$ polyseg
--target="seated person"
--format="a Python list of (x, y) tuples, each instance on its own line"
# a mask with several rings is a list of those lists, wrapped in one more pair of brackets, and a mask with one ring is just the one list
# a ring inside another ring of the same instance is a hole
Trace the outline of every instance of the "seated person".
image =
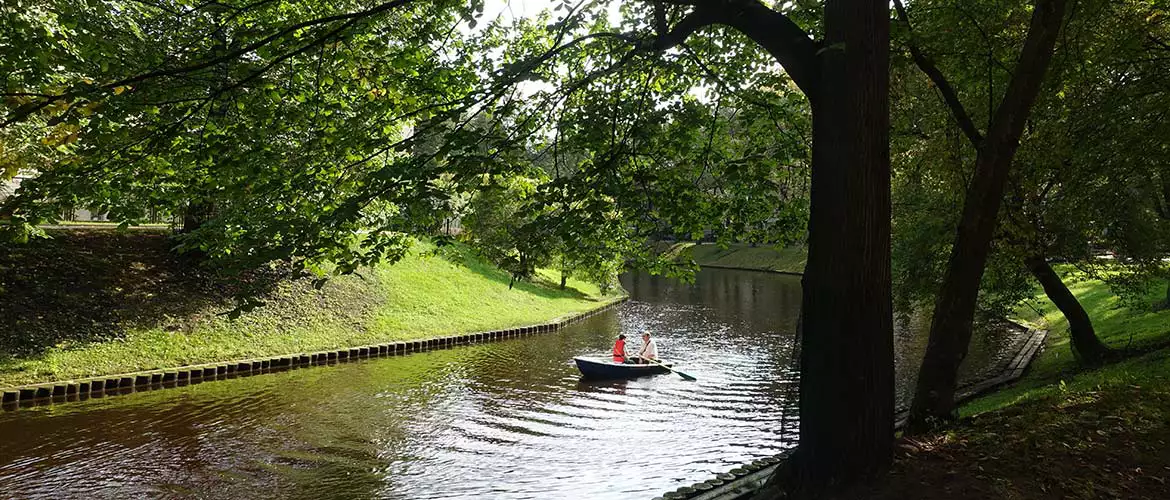
[(627, 363), (627, 357), (625, 347), (625, 334), (619, 334), (614, 344), (612, 353), (614, 363)]
[(643, 345), (637, 356), (639, 363), (650, 363), (646, 360), (658, 361), (658, 351), (656, 342), (647, 331), (643, 331), (642, 335)]

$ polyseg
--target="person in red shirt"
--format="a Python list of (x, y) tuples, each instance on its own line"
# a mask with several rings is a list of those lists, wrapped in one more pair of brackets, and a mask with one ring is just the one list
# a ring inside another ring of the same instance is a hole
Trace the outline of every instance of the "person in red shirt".
[(612, 353), (614, 363), (625, 363), (627, 358), (625, 348), (625, 334), (619, 334), (614, 344)]

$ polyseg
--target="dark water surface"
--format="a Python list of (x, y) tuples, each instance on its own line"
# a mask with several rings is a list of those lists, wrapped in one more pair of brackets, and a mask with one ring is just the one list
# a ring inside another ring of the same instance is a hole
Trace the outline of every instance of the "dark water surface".
[[(795, 442), (794, 373), (789, 369), (800, 298), (799, 278), (769, 273), (708, 269), (699, 273), (695, 286), (637, 274), (623, 280), (633, 299), (623, 307), (552, 334), (419, 354), (283, 372), (157, 391), (0, 413), (0, 498), (485, 498), (600, 499), (649, 498), (759, 457), (772, 455)], [(669, 374), (621, 382), (583, 383), (569, 360), (576, 355), (605, 355), (618, 331), (633, 333), (644, 328), (657, 334), (662, 354), (699, 379), (692, 383)], [(973, 344), (966, 375), (998, 365), (1018, 334), (982, 335)], [(903, 325), (898, 331), (900, 380), (909, 385), (924, 342), (920, 327)]]

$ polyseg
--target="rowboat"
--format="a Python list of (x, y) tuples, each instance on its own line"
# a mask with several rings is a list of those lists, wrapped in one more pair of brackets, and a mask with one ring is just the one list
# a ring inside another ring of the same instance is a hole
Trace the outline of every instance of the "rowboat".
[(590, 379), (616, 379), (633, 378), (647, 375), (667, 373), (671, 371), (666, 368), (673, 365), (671, 363), (655, 364), (632, 364), (616, 363), (609, 359), (586, 357), (575, 357), (574, 360), (583, 377)]

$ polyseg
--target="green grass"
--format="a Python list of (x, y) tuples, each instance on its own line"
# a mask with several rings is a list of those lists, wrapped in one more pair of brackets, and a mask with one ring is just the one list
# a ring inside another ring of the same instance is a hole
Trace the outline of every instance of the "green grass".
[[(557, 289), (552, 272), (542, 271), (536, 283), (519, 282), (509, 290), (507, 274), (458, 248), (433, 256), (429, 245), (420, 244), (402, 261), (331, 280), (322, 290), (314, 290), (307, 280), (277, 282), (264, 296), (266, 306), (229, 321), (222, 313), (231, 308), (230, 303), (205, 291), (206, 286), (182, 284), (191, 289), (165, 296), (156, 289), (135, 291), (135, 297), (153, 296), (151, 306), (120, 314), (86, 317), (78, 321), (110, 323), (94, 330), (109, 338), (59, 339), (19, 355), (0, 355), (0, 386), (53, 381), (209, 362), (321, 350), (390, 341), (424, 338), (463, 332), (490, 330), (539, 323), (598, 307), (616, 296), (601, 296), (595, 285), (571, 279), (566, 290)], [(115, 292), (88, 290), (87, 296), (103, 292), (119, 298), (129, 284), (144, 280), (169, 265), (162, 260), (138, 263), (134, 254), (145, 251), (129, 243), (129, 262), (117, 261), (116, 265), (128, 270), (141, 269), (140, 274), (119, 278)], [(145, 240), (146, 236), (123, 235), (90, 233), (86, 238), (119, 238), (119, 242)], [(35, 315), (87, 315), (95, 308), (87, 306), (76, 311), (37, 311)], [(175, 302), (188, 294), (192, 305), (184, 308), (160, 307), (157, 301)], [(30, 304), (44, 303), (44, 296), (14, 297)], [(53, 285), (42, 293), (61, 295), (70, 293)], [(60, 323), (50, 323), (49, 334), (59, 333)], [(68, 295), (56, 303), (71, 304)], [(107, 300), (115, 310), (119, 300)], [(187, 283), (175, 278), (161, 282)], [(37, 325), (35, 319), (19, 325)], [(92, 266), (80, 271), (92, 273)]]
[(1026, 398), (1000, 410), (986, 412), (935, 432), (903, 439), (899, 444), (899, 457), (884, 483), (861, 494), (841, 498), (954, 500), (998, 498), (1007, 499), (1101, 499), (1105, 498), (1166, 499), (1168, 473), (1170, 464), (1170, 374), (1170, 351), (1162, 349), (1078, 376), (1064, 387), (1040, 397)]
[[(960, 410), (963, 415), (973, 415), (1026, 401), (1058, 396), (1071, 392), (1088, 391), (1148, 383), (1165, 384), (1164, 373), (1170, 372), (1170, 354), (1163, 349), (1091, 370), (1083, 370), (1072, 355), (1067, 322), (1059, 310), (1039, 291), (1034, 299), (1018, 308), (1017, 315), (1024, 322), (1050, 331), (1044, 349), (1034, 360), (1023, 378), (1013, 386), (968, 403)], [(1097, 335), (1106, 344), (1114, 349), (1147, 350), (1162, 346), (1170, 340), (1170, 310), (1154, 311), (1151, 305), (1164, 297), (1166, 282), (1158, 280), (1150, 283), (1146, 296), (1134, 307), (1124, 304), (1103, 282), (1084, 278), (1070, 268), (1062, 267), (1057, 270), (1064, 275), (1070, 289), (1077, 297), (1092, 319)]]
[(903, 438), (892, 474), (853, 497), (880, 499), (912, 498), (950, 500), (993, 498), (1166, 498), (1166, 471), (1170, 471), (1170, 375), (1170, 310), (1154, 312), (1151, 306), (1164, 298), (1166, 282), (1159, 280), (1150, 283), (1146, 296), (1125, 304), (1102, 281), (1081, 279), (1070, 267), (1058, 268), (1093, 320), (1099, 338), (1128, 356), (1093, 369), (1079, 367), (1070, 350), (1066, 321), (1041, 292), (1016, 312), (1020, 318), (1051, 331), (1045, 348), (1021, 380), (1009, 388), (975, 400), (961, 408), (964, 419), (931, 433)]
[(689, 243), (676, 243), (666, 250), (668, 255), (673, 255), (677, 258), (691, 258), (701, 266), (770, 271), (799, 274), (803, 273), (807, 257), (805, 249), (798, 247), (779, 248), (768, 245), (753, 247), (746, 244), (732, 244), (725, 249), (713, 244), (697, 244)]

